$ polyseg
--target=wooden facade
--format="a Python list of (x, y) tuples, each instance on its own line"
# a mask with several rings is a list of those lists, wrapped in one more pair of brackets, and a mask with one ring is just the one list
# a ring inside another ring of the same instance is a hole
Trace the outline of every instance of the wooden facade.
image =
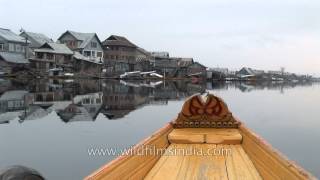
[(64, 44), (69, 47), (72, 51), (78, 52), (89, 59), (93, 61), (98, 61), (103, 60), (103, 50), (101, 42), (96, 33), (83, 33), (79, 32), (71, 31), (68, 30), (59, 37), (58, 40), (59, 42)]
[(73, 63), (72, 59), (73, 53), (68, 47), (63, 44), (55, 43), (45, 43), (45, 44), (41, 46), (41, 47), (34, 50), (35, 54), (30, 60), (31, 64), (30, 63), (31, 70), (32, 68), (34, 72), (38, 72), (42, 75), (47, 75), (52, 69), (52, 71), (57, 70), (53, 75), (58, 75), (61, 70), (62, 71), (70, 71), (73, 67)]
[(25, 52), (26, 47), (30, 42), (25, 40), (23, 37), (19, 36), (11, 31), (12, 30), (0, 28), (0, 53), (1, 51), (5, 52), (20, 53), (24, 54)]
[(123, 73), (133, 71), (147, 71), (151, 70), (151, 65), (150, 61), (152, 57), (150, 53), (143, 49), (137, 46), (131, 42), (126, 38), (121, 36), (112, 35), (106, 39), (103, 43), (104, 53), (104, 63), (106, 67), (108, 74), (118, 75)]
[(28, 68), (29, 61), (26, 59), (25, 59), (24, 55), (20, 54), (3, 52), (0, 52), (0, 72), (4, 74), (8, 74), (9, 75), (14, 74), (20, 71), (27, 70)]
[(26, 46), (30, 43), (22, 37), (17, 35), (11, 31), (12, 30), (0, 28), (0, 73), (3, 74), (11, 74), (17, 72), (21, 70), (25, 70), (29, 62), (28, 61), (26, 57)]

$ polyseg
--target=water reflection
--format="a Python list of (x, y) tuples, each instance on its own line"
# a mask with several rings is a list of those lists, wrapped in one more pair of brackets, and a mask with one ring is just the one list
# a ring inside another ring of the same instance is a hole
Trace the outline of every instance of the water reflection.
[[(0, 79), (0, 124), (0, 138), (1, 153), (0, 160), (0, 170), (7, 166), (20, 164), (37, 169), (49, 179), (80, 179), (116, 157), (108, 156), (94, 158), (87, 156), (87, 148), (92, 146), (123, 147), (129, 147), (148, 136), (176, 116), (180, 109), (185, 98), (195, 93), (204, 92), (208, 90), (217, 94), (225, 99), (233, 113), (240, 118), (247, 125), (282, 152), (319, 177), (319, 160), (316, 158), (320, 148), (316, 143), (320, 136), (317, 129), (320, 125), (318, 121), (319, 84), (303, 83), (277, 83), (263, 82), (259, 83), (237, 82), (207, 82), (200, 84), (182, 81), (109, 81), (87, 80), (35, 80), (25, 81)], [(297, 99), (304, 101), (297, 104)]]
[(0, 80), (1, 85), (0, 110), (0, 123), (9, 123), (11, 120), (18, 119), (20, 123), (31, 120), (41, 119), (47, 116), (52, 112), (55, 111), (62, 121), (66, 123), (81, 121), (94, 121), (99, 114), (103, 114), (107, 119), (112, 120), (120, 119), (138, 108), (148, 105), (165, 105), (170, 101), (183, 99), (195, 93), (202, 93), (207, 90), (230, 89), (232, 88), (241, 90), (241, 92), (248, 92), (256, 90), (277, 90), (281, 93), (285, 93), (285, 89), (293, 88), (299, 86), (311, 86), (313, 83), (280, 83), (264, 82), (258, 83), (236, 82), (210, 82), (199, 84), (195, 84), (185, 81), (171, 81), (167, 82), (161, 81), (124, 81), (78, 80), (52, 80), (34, 80), (27, 82), (23, 82), (15, 80)]
[(250, 92), (256, 90), (277, 90), (281, 93), (285, 93), (286, 88), (287, 89), (291, 89), (296, 87), (311, 86), (314, 84), (311, 82), (287, 82), (267, 81), (263, 81), (261, 82), (228, 82), (210, 83), (212, 82), (207, 83), (207, 89), (222, 89), (226, 90), (231, 88), (238, 89), (242, 92)]
[(35, 80), (26, 83), (24, 87), (19, 86), (15, 86), (9, 81), (5, 81), (7, 85), (1, 87), (6, 87), (0, 98), (0, 115), (1, 123), (9, 123), (9, 121), (18, 118), (21, 123), (30, 120), (34, 120), (44, 118), (53, 111), (57, 113), (61, 120), (66, 123), (80, 121), (94, 121), (99, 113), (103, 113), (107, 119), (117, 119), (121, 118), (140, 107), (150, 104), (166, 105), (168, 100), (179, 100), (195, 93), (201, 93), (205, 91), (205, 84), (192, 84), (188, 82), (136, 81), (127, 82), (125, 81), (110, 81), (88, 80)]

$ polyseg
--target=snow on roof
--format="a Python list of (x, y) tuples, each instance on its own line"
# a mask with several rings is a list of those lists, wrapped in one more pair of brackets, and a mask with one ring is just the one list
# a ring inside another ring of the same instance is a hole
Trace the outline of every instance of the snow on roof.
[(46, 43), (44, 44), (40, 47), (34, 50), (36, 52), (46, 52), (58, 54), (65, 54), (72, 55), (73, 53), (74, 52), (70, 50), (65, 44), (55, 43)]
[(28, 92), (29, 91), (19, 90), (13, 90), (11, 91), (7, 91), (0, 97), (0, 101), (12, 100), (19, 99), (24, 99), (24, 97)]
[(47, 42), (52, 42), (54, 41), (45, 35), (41, 33), (27, 32), (23, 32), (25, 33), (21, 33), (20, 36), (24, 36), (24, 34), (25, 34), (35, 40), (39, 45), (39, 46), (42, 45)]
[(102, 64), (102, 60), (101, 60), (97, 58), (90, 58), (83, 55), (78, 52), (75, 52), (73, 57), (76, 59), (81, 60), (83, 60), (89, 62), (98, 64)]
[(11, 63), (24, 64), (30, 63), (29, 62), (25, 57), (24, 55), (19, 53), (5, 52), (0, 52), (0, 57), (4, 60)]
[(59, 40), (66, 34), (70, 34), (75, 38), (80, 41), (81, 41), (81, 43), (79, 47), (80, 48), (84, 48), (88, 45), (87, 44), (91, 42), (92, 38), (97, 37), (97, 38), (99, 41), (100, 43), (100, 41), (97, 35), (95, 34), (97, 33), (84, 33), (78, 32), (67, 30), (66, 32), (61, 35), (58, 39)]
[(111, 45), (109, 46), (124, 46), (136, 48), (139, 46), (137, 46), (131, 42), (126, 38), (122, 36), (114, 35), (112, 35), (106, 39), (102, 44), (107, 46)]
[(15, 42), (24, 43), (25, 41), (26, 40), (22, 37), (14, 33), (10, 30), (8, 29), (0, 28), (0, 36), (6, 40), (11, 42)]

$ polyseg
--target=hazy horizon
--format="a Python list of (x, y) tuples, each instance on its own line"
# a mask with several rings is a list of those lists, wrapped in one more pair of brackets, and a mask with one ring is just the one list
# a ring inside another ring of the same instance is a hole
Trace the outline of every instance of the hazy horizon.
[(209, 67), (227, 67), (231, 69), (238, 69), (242, 67), (249, 67), (266, 70), (280, 70), (280, 67), (285, 67), (286, 71), (320, 76), (320, 11), (320, 2), (311, 0), (300, 1), (294, 0), (274, 1), (259, 1), (247, 0), (239, 2), (235, 0), (224, 1), (220, 0), (191, 0), (186, 2), (181, 0), (171, 1), (167, 0), (161, 1), (140, 0), (134, 1), (123, 0), (117, 1), (80, 0), (76, 1), (51, 0), (46, 1), (36, 0), (25, 1), (11, 0), (0, 0), (0, 14), (1, 20), (0, 27), (9, 29), (18, 34), (21, 27), (27, 31), (42, 33), (55, 40), (66, 30), (72, 30), (82, 32), (96, 32), (102, 41), (112, 34), (124, 36), (137, 45), (149, 51), (168, 51), (171, 56), (184, 57), (192, 57), (197, 61)]

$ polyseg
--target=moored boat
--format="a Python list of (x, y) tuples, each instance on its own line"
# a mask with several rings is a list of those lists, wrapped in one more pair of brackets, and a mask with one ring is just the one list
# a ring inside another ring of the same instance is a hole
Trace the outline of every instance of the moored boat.
[(176, 118), (155, 133), (138, 144), (119, 157), (94, 172), (84, 179), (90, 180), (111, 179), (210, 179), (250, 179), (254, 180), (263, 179), (269, 180), (274, 179), (296, 180), (309, 179), (316, 179), (313, 175), (285, 157), (264, 140), (254, 133), (236, 118), (235, 118), (221, 98), (208, 94), (205, 98), (200, 95), (191, 96), (184, 104), (181, 111)]

